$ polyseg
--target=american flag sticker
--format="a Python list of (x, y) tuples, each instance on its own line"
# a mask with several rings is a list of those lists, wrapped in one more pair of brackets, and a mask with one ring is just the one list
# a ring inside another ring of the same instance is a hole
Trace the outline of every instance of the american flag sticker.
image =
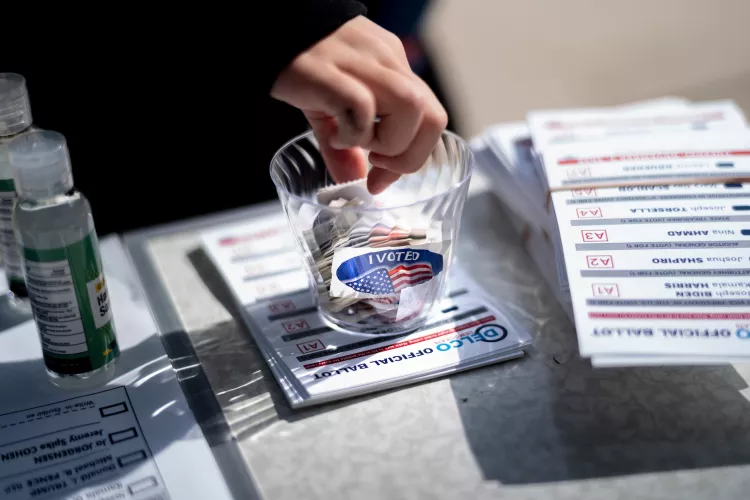
[(335, 276), (340, 283), (357, 294), (363, 294), (367, 296), (391, 296), (398, 293), (404, 289), (428, 282), (443, 271), (443, 256), (439, 253), (420, 248), (397, 248), (365, 253), (346, 259), (337, 266)]

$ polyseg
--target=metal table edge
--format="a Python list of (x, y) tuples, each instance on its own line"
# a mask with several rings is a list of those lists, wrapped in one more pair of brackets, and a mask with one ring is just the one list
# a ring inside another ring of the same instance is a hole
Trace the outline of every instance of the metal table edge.
[[(197, 361), (197, 355), (190, 340), (185, 327), (155, 266), (149, 255), (147, 245), (151, 239), (214, 227), (223, 224), (240, 222), (243, 216), (256, 217), (279, 210), (279, 204), (276, 200), (252, 206), (128, 232), (119, 236), (137, 274), (136, 278), (144, 294), (162, 340), (166, 352), (175, 369), (179, 368), (180, 360), (187, 357)], [(199, 424), (232, 495), (236, 498), (262, 499), (262, 495), (256, 481), (248, 467), (205, 373), (199, 364), (191, 363), (197, 366), (188, 377), (177, 377), (181, 388), (196, 419)]]

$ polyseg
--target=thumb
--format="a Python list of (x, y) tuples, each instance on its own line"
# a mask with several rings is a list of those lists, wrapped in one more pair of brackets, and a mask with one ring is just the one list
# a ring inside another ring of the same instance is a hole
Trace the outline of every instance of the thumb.
[(342, 149), (336, 149), (331, 146), (338, 134), (337, 123), (335, 118), (320, 112), (308, 112), (305, 115), (312, 128), (319, 145), (319, 149), (329, 172), (336, 183), (342, 183), (360, 179), (366, 177), (368, 168), (368, 162), (364, 151), (358, 147)]

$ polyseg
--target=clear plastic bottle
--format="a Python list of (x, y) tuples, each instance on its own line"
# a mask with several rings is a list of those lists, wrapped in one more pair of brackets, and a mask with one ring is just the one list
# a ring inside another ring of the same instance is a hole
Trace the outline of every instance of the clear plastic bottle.
[(25, 133), (32, 131), (32, 119), (25, 80), (21, 75), (10, 73), (0, 73), (0, 252), (2, 256), (5, 272), (9, 285), (10, 291), (17, 296), (26, 298), (27, 292), (23, 274), (23, 266), (12, 224), (12, 213), (16, 198), (15, 186), (11, 167), (8, 160), (7, 148), (10, 142)]
[(90, 206), (84, 195), (74, 189), (70, 161), (65, 139), (60, 133), (44, 131), (28, 133), (13, 141), (9, 147), (9, 157), (14, 173), (19, 198), (13, 216), (16, 235), (21, 248), (28, 291), (43, 350), (45, 365), (55, 385), (74, 389), (100, 385), (113, 377), (119, 349)]

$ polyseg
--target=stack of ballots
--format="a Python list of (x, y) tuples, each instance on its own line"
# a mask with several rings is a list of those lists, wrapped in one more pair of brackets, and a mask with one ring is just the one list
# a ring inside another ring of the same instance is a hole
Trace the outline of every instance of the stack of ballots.
[(670, 97), (618, 107), (531, 112), (525, 122), (494, 125), (471, 142), (479, 167), (488, 176), (497, 195), (508, 206), (525, 246), (576, 326), (580, 353), (599, 367), (731, 363), (750, 359), (750, 129), (742, 112), (733, 101), (695, 102)]
[[(319, 303), (309, 289), (309, 281), (291, 231), (279, 206), (272, 210), (261, 211), (241, 223), (208, 229), (201, 234), (203, 248), (226, 283), (244, 322), (293, 408), (307, 406), (409, 384), (523, 356), (525, 347), (530, 344), (530, 336), (506, 313), (505, 306), (485, 291), (455, 263), (450, 269), (446, 294), (432, 311), (422, 327), (410, 333), (369, 335), (342, 332), (328, 324), (318, 312), (318, 306), (333, 308), (332, 301), (322, 296)], [(395, 241), (422, 240), (414, 231), (398, 233), (387, 223), (391, 248)], [(364, 305), (356, 310), (365, 323), (371, 317)], [(325, 256), (315, 256), (316, 267), (330, 266)], [(373, 222), (372, 232), (377, 232), (377, 223)]]

